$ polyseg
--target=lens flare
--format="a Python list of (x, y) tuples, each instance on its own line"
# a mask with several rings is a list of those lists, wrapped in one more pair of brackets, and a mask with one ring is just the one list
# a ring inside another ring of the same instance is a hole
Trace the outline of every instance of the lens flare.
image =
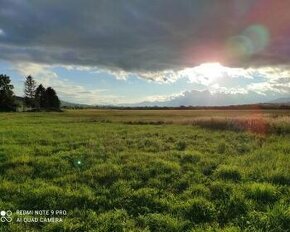
[(238, 57), (249, 56), (253, 54), (253, 49), (254, 51), (253, 45), (251, 41), (248, 37), (241, 35), (237, 36), (235, 36), (229, 39), (227, 43), (227, 48), (231, 55), (235, 57)]
[(270, 37), (269, 32), (265, 26), (261, 25), (253, 25), (249, 27), (243, 32), (243, 35), (247, 37), (251, 42), (253, 46), (254, 51), (252, 52), (256, 53), (261, 51), (266, 48), (269, 42)]
[(229, 38), (227, 42), (226, 43), (226, 49), (231, 57), (236, 57), (240, 58), (249, 57), (262, 51), (268, 46), (270, 39), (270, 35), (268, 30), (265, 26), (257, 24), (248, 27), (239, 35)]
[(75, 167), (77, 168), (81, 168), (84, 164), (84, 160), (81, 158), (76, 158), (78, 159), (74, 159), (73, 162)]

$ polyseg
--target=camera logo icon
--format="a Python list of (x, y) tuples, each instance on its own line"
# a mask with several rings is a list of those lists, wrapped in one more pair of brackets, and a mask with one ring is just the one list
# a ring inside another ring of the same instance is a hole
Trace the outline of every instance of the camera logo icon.
[(2, 210), (0, 212), (0, 218), (1, 222), (11, 222), (12, 220), (12, 212), (9, 210), (6, 211)]

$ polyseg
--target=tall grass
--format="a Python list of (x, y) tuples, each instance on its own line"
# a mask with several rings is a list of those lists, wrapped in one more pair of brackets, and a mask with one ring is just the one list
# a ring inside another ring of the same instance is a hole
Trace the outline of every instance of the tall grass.
[(289, 231), (290, 216), (289, 212), (290, 194), (289, 156), (290, 152), (289, 111), (259, 112), (259, 118), (256, 112), (218, 111), (106, 111), (82, 110), (59, 113), (5, 113), (0, 115), (0, 209), (62, 209), (67, 210), (68, 214), (62, 223), (46, 224), (24, 224), (20, 223), (0, 224), (0, 231), (144, 231)]

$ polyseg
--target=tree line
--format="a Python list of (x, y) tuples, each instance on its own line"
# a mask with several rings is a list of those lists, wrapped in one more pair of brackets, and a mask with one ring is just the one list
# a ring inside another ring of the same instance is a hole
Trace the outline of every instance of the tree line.
[[(25, 107), (30, 110), (59, 110), (60, 106), (60, 101), (55, 90), (51, 87), (46, 88), (40, 83), (37, 87), (36, 81), (30, 75), (26, 77), (24, 84), (24, 94), (23, 103)], [(19, 106), (19, 102), (17, 102), (17, 99), (14, 93), (14, 87), (11, 83), (10, 77), (4, 74), (0, 74), (0, 111), (14, 111)]]

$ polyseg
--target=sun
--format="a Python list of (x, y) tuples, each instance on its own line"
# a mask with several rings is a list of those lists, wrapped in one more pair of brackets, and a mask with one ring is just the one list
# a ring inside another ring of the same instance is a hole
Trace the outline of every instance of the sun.
[(196, 67), (194, 67), (194, 72), (196, 73), (204, 76), (211, 79), (215, 79), (222, 76), (225, 71), (226, 71), (226, 67), (222, 66), (220, 63), (216, 62), (214, 63), (204, 63)]
[(194, 67), (188, 68), (185, 69), (181, 71), (181, 76), (187, 77), (192, 82), (198, 83), (202, 84), (207, 85), (221, 81), (220, 79), (221, 79), (226, 75), (233, 72), (230, 68), (224, 66), (217, 62), (213, 62), (215, 63), (204, 63)]

